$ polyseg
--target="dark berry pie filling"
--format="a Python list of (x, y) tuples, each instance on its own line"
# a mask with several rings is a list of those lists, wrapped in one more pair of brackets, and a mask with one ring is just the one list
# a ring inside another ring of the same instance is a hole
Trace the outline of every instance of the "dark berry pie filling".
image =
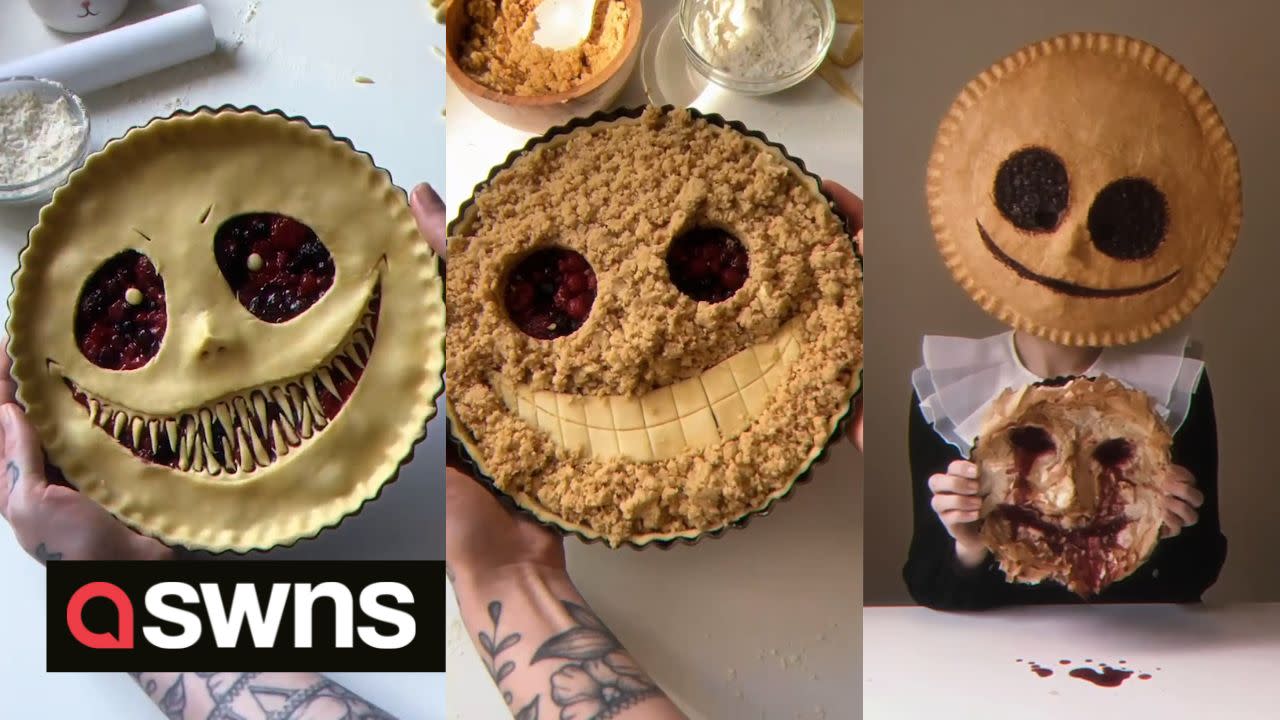
[(569, 335), (581, 327), (590, 313), (596, 294), (597, 282), (594, 270), (581, 254), (567, 248), (553, 247), (537, 250), (523, 257), (508, 274), (504, 291), (504, 304), (509, 318), (522, 332), (537, 339), (548, 340)]
[(739, 239), (724, 229), (713, 227), (698, 227), (676, 238), (669, 248), (666, 259), (671, 280), (681, 292), (698, 301), (719, 303), (733, 296), (744, 285), (749, 273), (749, 257), (746, 249)]
[(134, 370), (148, 363), (158, 352), (167, 327), (167, 317), (164, 283), (149, 258), (134, 250), (126, 250), (107, 260), (90, 276), (82, 287), (76, 308), (74, 331), (78, 346), (85, 357), (96, 366), (111, 370)]
[(214, 245), (216, 262), (222, 274), (242, 305), (258, 318), (267, 322), (280, 323), (293, 319), (315, 304), (334, 283), (335, 268), (331, 254), (310, 227), (295, 219), (275, 213), (253, 213), (235, 216), (224, 222), (215, 234)]

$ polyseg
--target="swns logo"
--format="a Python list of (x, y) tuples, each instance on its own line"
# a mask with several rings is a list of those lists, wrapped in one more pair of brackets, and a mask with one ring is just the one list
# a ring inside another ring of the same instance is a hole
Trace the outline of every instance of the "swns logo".
[(443, 672), (443, 565), (435, 562), (323, 562), (99, 563), (51, 562), (48, 569), (48, 671), (141, 671), (163, 667), (274, 670), (312, 669)]

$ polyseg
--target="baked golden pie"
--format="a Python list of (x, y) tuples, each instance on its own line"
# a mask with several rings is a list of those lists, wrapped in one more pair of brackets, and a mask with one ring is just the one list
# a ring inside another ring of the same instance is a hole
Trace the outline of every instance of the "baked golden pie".
[(1185, 69), (1155, 47), (1133, 38), (1093, 33), (1071, 33), (1033, 44), (994, 64), (967, 85), (940, 124), (928, 169), (927, 196), (938, 246), (954, 278), (979, 305), (1007, 325), (1066, 345), (1101, 346), (1132, 343), (1151, 337), (1184, 319), (1214, 287), (1229, 260), (1241, 224), (1241, 184), (1237, 153), (1221, 117), (1205, 91)]
[(1010, 581), (1035, 584), (1049, 579), (1082, 596), (1094, 596), (1110, 584), (1129, 576), (1149, 558), (1159, 538), (1164, 515), (1162, 481), (1170, 466), (1171, 434), (1154, 411), (1149, 396), (1102, 375), (1096, 379), (1079, 377), (1003, 391), (994, 401), (973, 453), (984, 497), (981, 513), (982, 537)]
[(10, 346), (18, 392), (49, 456), (76, 487), (141, 532), (190, 547), (241, 551), (291, 542), (337, 523), (379, 493), (420, 438), (442, 386), (444, 315), (438, 261), (417, 232), (403, 194), (366, 154), (305, 121), (253, 110), (203, 108), (135, 128), (91, 157), (44, 209), (21, 257), (11, 303)]
[(725, 527), (785, 495), (825, 449), (861, 383), (861, 269), (851, 238), (814, 177), (779, 147), (742, 127), (690, 110), (639, 108), (576, 121), (530, 143), (478, 189), (451, 227), (447, 297), (450, 427), (481, 473), (519, 505), (556, 527), (615, 544), (690, 538)]

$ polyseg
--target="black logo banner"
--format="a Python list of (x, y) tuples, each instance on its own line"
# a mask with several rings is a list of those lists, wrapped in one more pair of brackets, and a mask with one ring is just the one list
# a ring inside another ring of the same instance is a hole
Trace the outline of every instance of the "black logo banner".
[(375, 671), (442, 672), (444, 668), (444, 562), (371, 561), (367, 562), (54, 562), (47, 566), (47, 670), (51, 672), (135, 672), (169, 670), (247, 671)]

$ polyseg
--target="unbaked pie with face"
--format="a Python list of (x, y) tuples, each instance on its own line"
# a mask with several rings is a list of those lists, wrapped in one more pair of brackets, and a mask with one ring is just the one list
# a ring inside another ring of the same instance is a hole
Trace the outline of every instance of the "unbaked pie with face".
[(980, 472), (982, 537), (1010, 581), (1034, 584), (1047, 580), (1059, 583), (1087, 598), (1130, 575), (1150, 557), (1159, 538), (1164, 513), (1162, 481), (1170, 466), (1171, 434), (1154, 411), (1149, 396), (1104, 376), (1095, 379), (1079, 377), (1003, 391), (994, 401), (972, 456)]
[(861, 384), (861, 269), (850, 235), (813, 176), (778, 147), (739, 127), (686, 110), (648, 108), (588, 118), (537, 139), (489, 177), (451, 227), (447, 296), (450, 427), (481, 473), (523, 508), (562, 529), (617, 544), (688, 538), (722, 528), (784, 496), (823, 451)]
[(134, 527), (171, 543), (215, 550), (265, 548), (315, 534), (357, 510), (390, 480), (420, 437), (442, 386), (444, 314), (438, 261), (418, 234), (401, 190), (369, 158), (326, 130), (280, 114), (227, 108), (180, 114), (132, 130), (87, 160), (44, 209), (22, 255), (11, 300), (10, 347), (18, 392), (49, 456), (77, 488)]

